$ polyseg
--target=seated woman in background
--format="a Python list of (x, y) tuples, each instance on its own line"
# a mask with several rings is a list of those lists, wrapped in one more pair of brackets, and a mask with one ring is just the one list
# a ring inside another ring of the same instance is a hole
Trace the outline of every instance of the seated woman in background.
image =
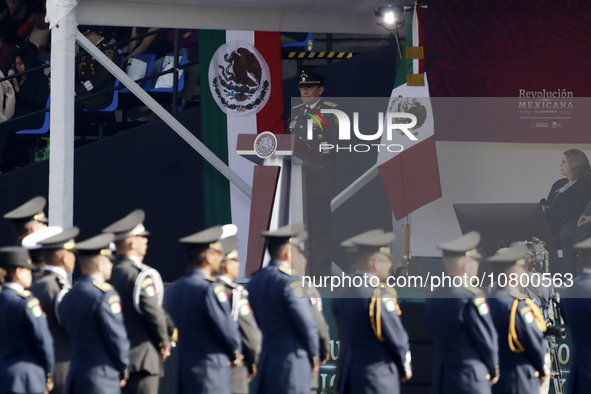
[[(33, 72), (22, 75), (12, 79), (12, 83), (15, 91), (15, 109), (13, 117), (10, 121), (0, 124), (0, 168), (4, 168), (7, 160), (14, 160), (18, 153), (19, 148), (16, 143), (13, 148), (7, 150), (6, 147), (9, 142), (9, 138), (15, 133), (21, 130), (30, 129), (34, 129), (42, 127), (45, 119), (45, 114), (41, 113), (33, 115), (28, 115), (44, 109), (45, 110), (49, 93), (49, 81), (41, 69)], [(38, 55), (37, 48), (31, 44), (24, 44), (19, 50), (15, 62), (15, 68), (17, 73), (24, 72), (35, 68), (41, 66), (41, 62)], [(5, 156), (5, 151), (10, 152), (10, 158), (7, 153)], [(9, 145), (14, 145), (11, 141)]]
[(547, 198), (540, 201), (548, 222), (552, 234), (556, 239), (560, 231), (565, 224), (572, 222), (576, 222), (586, 206), (591, 199), (591, 171), (589, 161), (585, 153), (577, 149), (571, 149), (564, 152), (564, 156), (561, 165), (561, 174), (566, 177), (555, 182), (552, 186)]

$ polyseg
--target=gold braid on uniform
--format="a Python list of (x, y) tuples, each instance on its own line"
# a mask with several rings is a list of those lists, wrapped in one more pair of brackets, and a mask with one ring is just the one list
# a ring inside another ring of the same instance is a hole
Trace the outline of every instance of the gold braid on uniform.
[[(372, 328), (376, 336), (380, 342), (385, 342), (381, 330), (381, 288), (376, 288), (370, 303), (369, 310), (369, 315)], [(374, 307), (375, 309), (375, 315), (374, 312)]]
[(517, 336), (515, 325), (516, 315), (519, 302), (519, 299), (515, 299), (513, 302), (510, 314), (509, 328), (508, 337), (509, 346), (512, 352), (517, 353), (521, 353), (525, 350), (523, 346), (519, 340)]
[(545, 333), (547, 329), (544, 318), (538, 306), (530, 299), (525, 299), (526, 304), (531, 307), (531, 309), (534, 314), (536, 324), (542, 333)]

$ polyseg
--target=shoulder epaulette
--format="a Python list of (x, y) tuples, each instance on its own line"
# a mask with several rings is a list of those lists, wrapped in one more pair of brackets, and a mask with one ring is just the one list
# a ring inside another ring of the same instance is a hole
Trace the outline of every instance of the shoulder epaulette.
[(481, 288), (467, 286), (467, 287), (464, 288), (468, 290), (471, 292), (476, 295), (481, 295), (485, 293), (480, 289)]
[(523, 300), (530, 298), (526, 295), (517, 291), (518, 290), (511, 290), (509, 293), (510, 295), (516, 299)]
[(296, 109), (306, 104), (304, 103), (302, 103), (293, 107), (292, 108), (292, 109)]
[(279, 266), (279, 270), (284, 273), (290, 276), (291, 276), (291, 269), (284, 266)]
[(204, 279), (205, 279), (211, 282), (217, 282), (218, 280), (218, 279), (212, 276), (208, 275), (204, 275)]
[(107, 283), (101, 283), (96, 280), (93, 280), (93, 285), (94, 285), (101, 290), (101, 291), (106, 292), (113, 290), (114, 288), (113, 286)]
[(324, 104), (328, 106), (333, 107), (333, 108), (338, 106), (337, 104), (327, 101), (323, 101), (323, 105)]
[(32, 292), (27, 290), (23, 290), (22, 292), (17, 292), (18, 295), (24, 298), (27, 298), (33, 296), (33, 294)]
[(141, 286), (143, 288), (144, 288), (154, 283), (153, 279), (151, 277), (147, 277), (142, 281)]

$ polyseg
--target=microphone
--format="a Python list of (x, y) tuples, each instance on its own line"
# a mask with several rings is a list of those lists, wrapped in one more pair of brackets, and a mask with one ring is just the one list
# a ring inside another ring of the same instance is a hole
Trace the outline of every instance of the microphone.
[(271, 132), (273, 132), (278, 125), (279, 123), (287, 118), (285, 114), (282, 114), (277, 122), (270, 131)]

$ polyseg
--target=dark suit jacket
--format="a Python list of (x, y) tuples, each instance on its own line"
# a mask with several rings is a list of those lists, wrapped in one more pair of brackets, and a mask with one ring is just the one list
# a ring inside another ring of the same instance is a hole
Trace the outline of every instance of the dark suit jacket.
[(547, 197), (547, 201), (550, 208), (546, 208), (546, 217), (553, 235), (557, 235), (562, 227), (566, 224), (573, 221), (577, 221), (579, 217), (591, 199), (591, 182), (588, 180), (579, 180), (562, 193), (556, 193), (559, 189), (568, 183), (568, 178), (563, 178), (554, 183)]

